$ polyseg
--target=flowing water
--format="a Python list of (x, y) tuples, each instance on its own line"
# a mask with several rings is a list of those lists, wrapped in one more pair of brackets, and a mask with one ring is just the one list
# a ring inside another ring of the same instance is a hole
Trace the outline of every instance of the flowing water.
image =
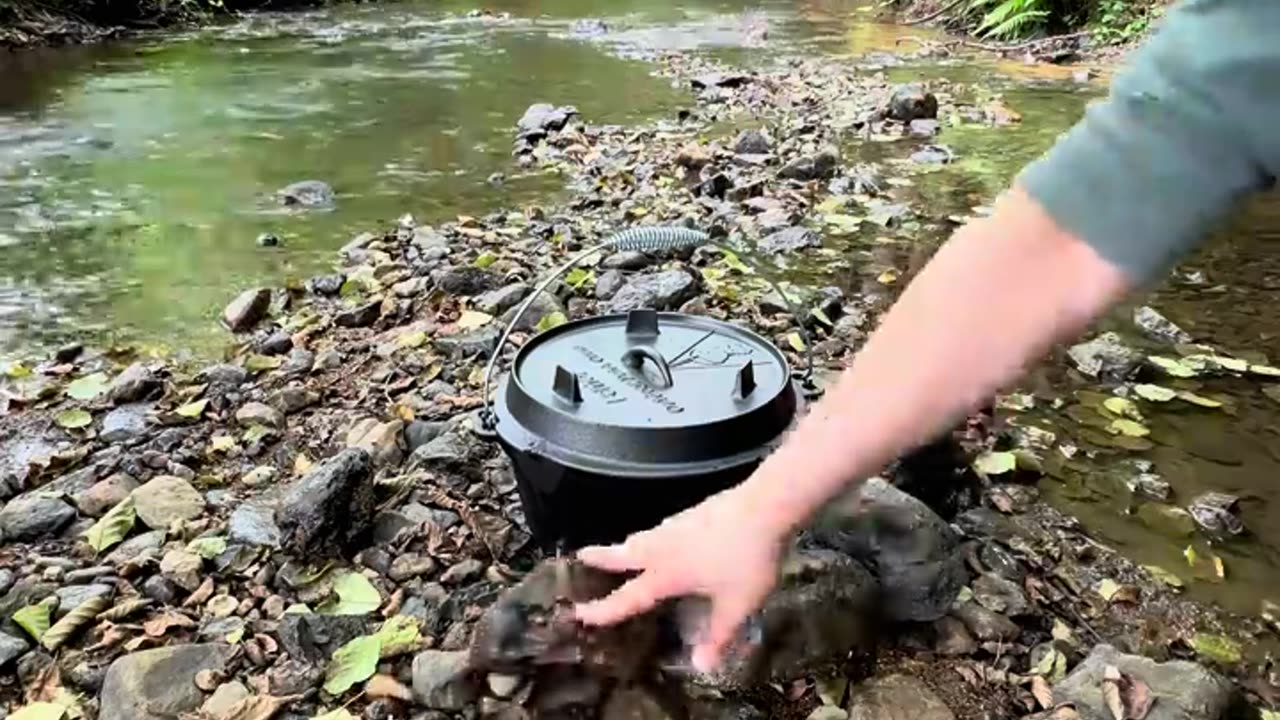
[[(227, 339), (215, 320), (235, 289), (304, 278), (330, 267), (334, 251), (358, 232), (385, 225), (407, 212), (426, 222), (508, 206), (552, 202), (563, 184), (559, 177), (517, 170), (510, 156), (513, 122), (534, 101), (574, 105), (595, 124), (673, 116), (690, 99), (620, 48), (672, 48), (704, 51), (749, 64), (770, 51), (741, 47), (750, 26), (769, 25), (768, 47), (845, 56), (886, 50), (923, 31), (878, 23), (871, 9), (856, 1), (692, 0), (677, 7), (648, 0), (495, 1), (487, 7), (509, 19), (466, 17), (472, 5), (451, 1), (344, 6), (311, 13), (257, 16), (220, 27), (99, 47), (0, 55), (0, 355), (0, 361), (71, 340), (127, 343), (202, 356), (216, 355)], [(1262, 395), (1259, 382), (1216, 381), (1213, 390), (1232, 394), (1233, 413), (1168, 408), (1149, 419), (1159, 443), (1147, 453), (1184, 503), (1206, 488), (1245, 496), (1243, 515), (1253, 537), (1220, 547), (1197, 546), (1226, 560), (1227, 581), (1196, 578), (1182, 554), (1190, 539), (1165, 537), (1127, 512), (1132, 506), (1099, 469), (1040, 486), (1096, 533), (1138, 559), (1185, 575), (1194, 594), (1251, 613), (1264, 598), (1280, 598), (1280, 406)], [(1061, 69), (1031, 70), (1016, 63), (947, 59), (888, 67), (891, 80), (950, 80), (981, 100), (998, 94), (1023, 120), (1009, 128), (947, 130), (939, 140), (955, 150), (957, 162), (913, 178), (903, 194), (935, 221), (988, 204), (1022, 164), (1044, 149), (1104, 87), (1073, 82)], [(1222, 238), (1186, 264), (1204, 277), (1202, 283), (1166, 282), (1148, 300), (1201, 340), (1234, 352), (1251, 351), (1280, 362), (1280, 321), (1271, 309), (1280, 294), (1280, 261), (1266, 251), (1280, 218), (1275, 202), (1261, 202)], [(873, 288), (879, 268), (914, 264), (949, 228), (938, 223), (900, 232), (897, 243), (862, 242), (848, 247), (849, 262), (795, 269), (795, 278)], [(285, 211), (271, 197), (288, 182), (323, 179), (337, 190), (337, 205), (330, 211)], [(1052, 363), (1033, 379), (1062, 393), (1087, 384)], [(612, 32), (592, 38), (574, 20), (603, 17)], [(873, 160), (909, 154), (869, 144), (852, 150)], [(1069, 420), (1048, 411), (1036, 417), (1070, 435)], [(1104, 324), (1133, 335), (1123, 308)], [(255, 239), (267, 232), (280, 238), (280, 247), (259, 247)], [(1097, 468), (1132, 453), (1098, 458)]]

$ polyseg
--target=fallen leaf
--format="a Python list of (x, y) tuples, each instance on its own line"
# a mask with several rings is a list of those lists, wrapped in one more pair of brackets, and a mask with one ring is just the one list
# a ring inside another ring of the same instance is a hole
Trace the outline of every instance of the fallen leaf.
[(1198, 554), (1192, 545), (1188, 545), (1183, 552), (1184, 557), (1190, 566), (1194, 567), (1198, 561)]
[(1097, 591), (1106, 601), (1110, 602), (1114, 596), (1120, 591), (1120, 585), (1110, 578), (1102, 579)]
[(413, 700), (413, 691), (394, 678), (387, 675), (375, 674), (366, 684), (364, 689), (367, 697), (374, 698), (392, 698), (408, 702)]
[(181, 613), (170, 610), (166, 610), (142, 623), (145, 634), (150, 637), (162, 637), (171, 629), (189, 629), (197, 626), (196, 621)]
[(472, 330), (483, 326), (489, 323), (494, 319), (492, 315), (477, 311), (469, 310), (463, 312), (456, 323), (456, 327), (462, 330)]
[(1039, 675), (1034, 675), (1031, 680), (1031, 693), (1042, 709), (1049, 709), (1054, 706), (1053, 692), (1047, 681)]
[(495, 263), (498, 258), (494, 253), (486, 251), (477, 257), (474, 262), (474, 266), (480, 269), (486, 269)]
[(538, 322), (535, 328), (536, 332), (541, 333), (555, 328), (568, 322), (567, 317), (561, 311), (554, 311), (543, 316)]
[(337, 572), (333, 578), (333, 589), (338, 599), (327, 602), (317, 609), (317, 613), (331, 615), (361, 615), (375, 611), (382, 604), (382, 599), (377, 589), (362, 574), (351, 571)]
[(49, 604), (43, 602), (37, 604), (24, 607), (14, 613), (12, 617), (13, 621), (37, 642), (49, 628), (51, 624), (50, 614), (51, 608)]
[(279, 356), (268, 356), (257, 354), (249, 354), (244, 361), (244, 368), (251, 373), (256, 373), (279, 368), (283, 365), (283, 358)]
[(210, 402), (206, 399), (201, 399), (178, 407), (174, 412), (179, 416), (193, 419), (201, 416)]
[(216, 435), (211, 439), (209, 448), (210, 452), (227, 452), (236, 447), (237, 443), (234, 437), (227, 435)]
[(1194, 377), (1199, 373), (1196, 369), (1183, 362), (1176, 359), (1160, 356), (1150, 356), (1147, 360), (1167, 374), (1172, 377), (1189, 378)]
[(418, 620), (414, 617), (397, 615), (387, 619), (375, 634), (381, 643), (380, 654), (381, 659), (388, 659), (411, 652), (418, 649), (421, 638)]
[(402, 348), (417, 348), (421, 347), (426, 343), (427, 337), (426, 333), (421, 331), (402, 334), (397, 339), (397, 345)]
[(596, 284), (597, 279), (594, 272), (586, 268), (578, 267), (568, 272), (563, 281), (575, 290), (592, 287)]
[(1134, 387), (1134, 393), (1146, 400), (1154, 402), (1166, 402), (1171, 400), (1179, 394), (1171, 389), (1162, 386), (1151, 384), (1139, 384)]
[(1017, 456), (1011, 452), (995, 452), (989, 451), (981, 454), (974, 460), (972, 466), (975, 471), (985, 476), (998, 475), (1014, 471), (1017, 466)]
[(281, 697), (269, 695), (254, 695), (241, 700), (218, 715), (218, 720), (270, 720), (277, 715), (279, 711), (289, 703), (295, 701), (299, 696), (289, 696)]
[(1145, 720), (1155, 701), (1155, 697), (1150, 688), (1142, 679), (1129, 675), (1124, 676), (1125, 683), (1122, 689), (1122, 699), (1126, 712), (1127, 720)]
[(1127, 398), (1113, 396), (1106, 399), (1103, 403), (1104, 408), (1116, 415), (1138, 421), (1144, 420), (1136, 404)]
[(136, 513), (133, 499), (131, 495), (116, 505), (88, 529), (84, 534), (87, 542), (95, 551), (99, 553), (115, 545), (123, 540), (133, 528), (136, 520)]
[(1189, 644), (1200, 656), (1224, 665), (1233, 665), (1242, 661), (1242, 649), (1239, 643), (1232, 639), (1222, 635), (1202, 633), (1197, 633), (1190, 639)]
[(69, 409), (58, 413), (55, 417), (55, 423), (59, 426), (65, 429), (76, 429), (88, 426), (92, 423), (92, 416), (86, 411), (82, 409)]
[(198, 607), (208, 601), (213, 595), (215, 588), (215, 583), (213, 577), (211, 576), (205, 578), (199, 587), (193, 592), (187, 598), (181, 605), (186, 608), (193, 608)]
[(877, 282), (886, 285), (890, 285), (896, 282), (899, 278), (899, 274), (897, 270), (893, 269), (889, 269), (881, 273), (877, 278)]
[(815, 308), (810, 311), (810, 314), (822, 324), (828, 327), (833, 327), (833, 323), (821, 308)]
[(1139, 438), (1144, 437), (1150, 434), (1150, 430), (1144, 426), (1132, 420), (1121, 418), (1112, 421), (1107, 429), (1114, 434), (1120, 434), (1129, 437)]
[(7, 366), (4, 374), (12, 379), (21, 379), (31, 376), (34, 372), (28, 367), (20, 362), (13, 362)]
[(323, 689), (331, 695), (340, 695), (355, 685), (368, 679), (376, 672), (381, 648), (381, 643), (377, 635), (354, 638), (335, 652), (326, 671), (326, 677)]
[(245, 432), (242, 438), (243, 442), (249, 445), (252, 445), (269, 436), (274, 434), (275, 430), (262, 425), (254, 424)]
[(212, 560), (227, 550), (227, 538), (224, 536), (211, 536), (213, 537), (198, 538), (191, 541), (187, 546), (187, 551), (198, 555), (207, 560)]
[(1161, 567), (1152, 565), (1143, 566), (1155, 579), (1171, 587), (1180, 589), (1184, 587), (1184, 583), (1182, 579), (1175, 574)]
[(998, 408), (1016, 411), (1025, 411), (1033, 409), (1035, 405), (1035, 400), (1034, 396), (1024, 393), (1015, 393), (1001, 396), (997, 400), (996, 405)]
[(1208, 398), (1186, 391), (1177, 391), (1177, 397), (1187, 402), (1206, 408), (1219, 408), (1223, 406), (1222, 402)]
[(797, 352), (802, 353), (806, 352), (807, 347), (803, 339), (798, 332), (791, 332), (786, 337), (788, 344)]
[(1057, 641), (1074, 644), (1074, 634), (1070, 627), (1064, 623), (1061, 619), (1055, 618), (1053, 626), (1051, 630), (1051, 637)]
[(1216, 575), (1219, 580), (1226, 580), (1226, 571), (1224, 562), (1220, 556), (1214, 555), (1213, 558), (1214, 569)]
[(26, 706), (9, 715), (7, 720), (60, 720), (65, 716), (66, 708), (60, 704), (45, 702), (38, 702)]
[(1119, 682), (1121, 678), (1120, 670), (1113, 666), (1107, 666), (1104, 670), (1104, 677), (1101, 690), (1104, 702), (1112, 716), (1113, 720), (1125, 720), (1125, 709), (1120, 694)]
[(1264, 365), (1250, 365), (1247, 370), (1253, 374), (1269, 377), (1280, 377), (1280, 368)]
[(108, 388), (107, 376), (100, 372), (79, 378), (68, 384), (66, 388), (66, 394), (73, 399), (84, 401), (94, 400), (106, 392)]

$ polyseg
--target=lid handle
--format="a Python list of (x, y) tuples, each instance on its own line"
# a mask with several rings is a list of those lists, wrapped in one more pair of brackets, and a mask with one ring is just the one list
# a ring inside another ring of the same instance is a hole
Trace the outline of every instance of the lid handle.
[(553, 382), (553, 392), (565, 401), (575, 404), (580, 404), (583, 400), (578, 376), (561, 365), (557, 365)]
[(628, 338), (653, 338), (659, 334), (658, 314), (656, 310), (651, 308), (633, 309), (628, 313), (625, 332)]
[(754, 364), (749, 359), (739, 370), (736, 377), (734, 394), (739, 399), (745, 399), (753, 392), (757, 385), (754, 375)]
[[(647, 346), (639, 346), (630, 348), (624, 352), (621, 358), (623, 363), (634, 370), (651, 385), (655, 385), (660, 389), (667, 389), (673, 387), (673, 379), (669, 364), (660, 353)], [(643, 366), (645, 360), (652, 362), (658, 369), (660, 377), (660, 382), (656, 384), (640, 370)]]

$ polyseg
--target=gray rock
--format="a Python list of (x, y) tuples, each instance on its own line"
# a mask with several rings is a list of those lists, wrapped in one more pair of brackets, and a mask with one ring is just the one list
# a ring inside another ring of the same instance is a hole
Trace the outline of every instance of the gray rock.
[(940, 619), (934, 623), (935, 639), (933, 651), (941, 656), (967, 656), (977, 651), (979, 647), (963, 621), (955, 617), (947, 616)]
[(286, 613), (281, 618), (279, 630), (280, 643), (286, 653), (295, 660), (311, 663), (327, 663), (335, 651), (350, 641), (371, 631), (371, 623), (366, 617), (357, 615), (324, 615), (313, 613)]
[(922, 84), (916, 83), (911, 83), (898, 86), (894, 90), (889, 100), (887, 114), (890, 119), (905, 123), (920, 119), (936, 119), (938, 110), (938, 101), (934, 95), (926, 91)]
[(236, 681), (220, 684), (201, 706), (201, 713), (208, 717), (217, 718), (223, 718), (229, 716), (233, 708), (243, 700), (247, 699), (251, 694), (250, 690), (243, 684)]
[(163, 605), (172, 605), (177, 598), (178, 588), (172, 582), (160, 575), (153, 575), (142, 584), (142, 591), (143, 595)]
[(320, 400), (319, 394), (303, 386), (297, 385), (291, 385), (273, 394), (270, 399), (270, 405), (286, 415), (293, 414), (313, 405)]
[(178, 586), (189, 592), (196, 590), (202, 582), (201, 571), (203, 567), (203, 561), (200, 556), (183, 550), (174, 549), (166, 552), (160, 563), (159, 568), (162, 576)]
[(598, 300), (605, 301), (612, 299), (627, 282), (626, 276), (620, 270), (609, 270), (598, 277), (595, 288), (595, 295)]
[(548, 133), (561, 130), (578, 112), (576, 108), (572, 106), (557, 107), (546, 103), (536, 103), (528, 108), (517, 123), (518, 137), (525, 140), (533, 140), (545, 137)]
[(98, 479), (97, 467), (92, 466), (87, 466), (63, 475), (57, 479), (40, 487), (39, 492), (49, 496), (70, 496), (82, 492), (92, 486)]
[(1173, 344), (1184, 343), (1190, 343), (1194, 340), (1191, 335), (1154, 309), (1148, 306), (1142, 306), (1135, 309), (1133, 313), (1133, 320), (1136, 326), (1148, 337), (1154, 340)]
[(14, 571), (8, 568), (0, 568), (0, 596), (7, 592), (14, 584), (16, 577)]
[(380, 300), (374, 300), (347, 309), (334, 316), (334, 322), (338, 327), (353, 328), (361, 328), (370, 326), (379, 319), (382, 304)]
[(311, 209), (325, 209), (332, 208), (335, 203), (335, 194), (333, 188), (325, 182), (316, 180), (306, 180), (293, 183), (278, 191), (277, 196), (278, 201), (286, 206), (301, 207)]
[(478, 478), (481, 470), (474, 462), (482, 450), (478, 441), (469, 431), (462, 429), (452, 429), (414, 451), (408, 460), (409, 470), (428, 470), (457, 471), (466, 478)]
[(351, 543), (367, 531), (372, 520), (374, 506), (371, 459), (366, 451), (354, 448), (345, 450), (315, 468), (294, 483), (283, 496), (274, 516), (282, 533), (282, 546), (300, 556), (314, 556), (326, 550), (344, 552)]
[(930, 144), (911, 154), (909, 158), (912, 162), (923, 164), (947, 164), (952, 162), (955, 158), (954, 152), (948, 147), (944, 145)]
[(223, 321), (227, 328), (233, 332), (244, 332), (249, 330), (265, 317), (271, 302), (271, 290), (266, 288), (257, 288), (240, 293), (225, 309), (223, 315)]
[(875, 677), (856, 687), (851, 692), (849, 720), (955, 720), (955, 716), (947, 706), (930, 688), (917, 678), (901, 675), (890, 675), (883, 677)]
[(994, 612), (1014, 616), (1027, 614), (1031, 609), (1024, 592), (1019, 584), (993, 573), (988, 573), (980, 576), (973, 584), (974, 599), (984, 607)]
[(146, 398), (160, 386), (159, 381), (144, 363), (135, 362), (118, 375), (111, 383), (107, 392), (109, 399), (117, 405), (141, 401)]
[(419, 503), (413, 502), (396, 509), (384, 510), (378, 513), (374, 520), (373, 540), (378, 544), (390, 544), (402, 531), (433, 523), (443, 530), (447, 530), (460, 522), (460, 518), (450, 511), (429, 508)]
[(441, 584), (448, 585), (461, 585), (477, 578), (484, 570), (484, 563), (474, 558), (468, 558), (457, 563), (447, 569), (440, 577)]
[(57, 590), (56, 594), (59, 599), (59, 603), (55, 617), (61, 617), (88, 601), (95, 598), (101, 597), (110, 599), (114, 595), (115, 589), (113, 585), (95, 584), (75, 585), (65, 586)]
[(129, 441), (143, 434), (147, 429), (147, 417), (150, 410), (154, 407), (154, 403), (134, 403), (120, 406), (109, 412), (102, 420), (99, 435), (104, 442), (113, 443)]
[(248, 501), (237, 507), (228, 520), (228, 538), (231, 543), (253, 546), (279, 547), (281, 540), (281, 531), (276, 525), (273, 508), (262, 502)]
[(248, 374), (246, 370), (239, 366), (227, 364), (219, 364), (204, 368), (197, 377), (200, 381), (208, 384), (208, 392), (213, 395), (220, 396), (232, 391), (236, 390), (248, 380)]
[(969, 601), (958, 605), (952, 613), (961, 620), (975, 637), (983, 641), (997, 641), (1012, 642), (1020, 636), (1021, 630), (1017, 625), (1003, 615), (993, 612), (973, 601)]
[(490, 315), (497, 316), (516, 306), (526, 298), (532, 288), (524, 283), (515, 283), (488, 292), (477, 298), (474, 304), (475, 309)]
[(356, 424), (348, 434), (346, 439), (347, 447), (361, 448), (368, 452), (375, 467), (392, 466), (400, 464), (404, 458), (404, 449), (401, 444), (405, 425), (403, 421), (397, 420), (382, 422), (372, 418), (367, 418)]
[[(545, 292), (537, 296), (532, 302), (524, 314), (514, 326), (516, 331), (533, 331), (544, 317), (555, 313), (566, 314), (566, 309), (557, 297), (549, 293)], [(511, 308), (500, 317), (498, 324), (502, 326), (512, 323), (518, 308)]]
[[(312, 351), (300, 348), (295, 348), (280, 369), (281, 374), (287, 377), (302, 377), (311, 372), (313, 368), (317, 366), (317, 355)], [(327, 356), (336, 360), (334, 364), (323, 364), (319, 369), (331, 369), (340, 365), (342, 361), (342, 354), (334, 349), (323, 353)]]
[(109, 564), (116, 565), (142, 558), (156, 555), (165, 542), (165, 532), (161, 530), (148, 531), (126, 540), (110, 552), (104, 560)]
[(404, 439), (407, 451), (411, 453), (438, 437), (445, 432), (448, 426), (446, 422), (437, 422), (413, 420), (404, 429)]
[(660, 310), (673, 309), (696, 295), (698, 286), (697, 281), (688, 273), (681, 270), (667, 270), (659, 273), (639, 276), (632, 279), (614, 295), (608, 304), (608, 313), (623, 313), (642, 308), (652, 308)]
[(257, 345), (257, 351), (261, 354), (269, 356), (284, 355), (291, 351), (293, 347), (293, 340), (289, 333), (282, 330), (273, 333), (267, 337), (262, 339)]
[(807, 533), (818, 544), (850, 555), (864, 563), (880, 581), (884, 596), (883, 606), (891, 619), (903, 621), (933, 621), (945, 615), (968, 578), (956, 536), (948, 525), (922, 502), (878, 478), (872, 478), (856, 491), (834, 502)]
[(1018, 583), (1022, 582), (1026, 575), (1026, 571), (1022, 564), (998, 543), (989, 542), (983, 544), (979, 550), (979, 560), (989, 571), (999, 576)]
[(1170, 484), (1162, 479), (1157, 474), (1149, 473), (1140, 473), (1126, 479), (1126, 485), (1135, 496), (1159, 502), (1168, 502), (1172, 496), (1172, 489)]
[(92, 517), (99, 517), (124, 500), (138, 487), (137, 481), (132, 477), (124, 473), (116, 473), (86, 489), (71, 496), (73, 502), (82, 514)]
[(158, 476), (135, 490), (133, 494), (137, 515), (146, 525), (154, 530), (166, 530), (175, 522), (195, 519), (201, 515), (205, 507), (204, 497), (187, 480), (172, 476)]
[(6, 542), (25, 541), (34, 541), (57, 533), (73, 521), (76, 517), (76, 511), (70, 506), (59, 498), (36, 491), (19, 496), (0, 509), (0, 529)]
[(451, 295), (470, 296), (481, 295), (496, 288), (500, 285), (500, 278), (493, 272), (470, 265), (460, 265), (432, 274), (437, 288)]
[(26, 640), (22, 638), (2, 632), (0, 632), (0, 668), (4, 668), (12, 661), (24, 654), (30, 647)]
[(1102, 689), (1105, 670), (1109, 665), (1146, 683), (1157, 700), (1145, 720), (1217, 720), (1225, 715), (1233, 698), (1233, 688), (1227, 680), (1200, 665), (1186, 661), (1156, 662), (1148, 658), (1123, 654), (1110, 645), (1097, 645), (1085, 660), (1054, 688), (1055, 701), (1073, 703), (1083, 720), (1111, 720), (1112, 716), (1102, 696)]
[(325, 297), (330, 297), (337, 296), (340, 292), (343, 285), (346, 281), (346, 277), (341, 274), (332, 274), (313, 277), (306, 282), (306, 289), (313, 294)]
[(258, 402), (248, 402), (236, 411), (235, 418), (239, 424), (246, 426), (259, 425), (270, 428), (280, 429), (284, 427), (285, 421), (283, 414), (278, 410), (266, 404)]
[(761, 252), (772, 255), (793, 252), (808, 248), (821, 246), (821, 241), (817, 233), (810, 229), (798, 226), (793, 226), (772, 233), (759, 241), (758, 247)]
[(434, 338), (432, 342), (437, 349), (447, 354), (453, 359), (458, 360), (481, 355), (487, 356), (495, 350), (500, 334), (500, 330), (491, 324), (470, 332), (447, 336)]
[(1072, 346), (1066, 353), (1079, 371), (1089, 376), (1112, 380), (1121, 380), (1132, 374), (1143, 361), (1142, 353), (1126, 345), (1116, 332), (1105, 332), (1092, 340)]
[(734, 149), (735, 154), (756, 155), (764, 155), (770, 153), (772, 148), (769, 137), (763, 131), (751, 129), (741, 132), (735, 142)]
[(430, 709), (456, 712), (463, 709), (478, 697), (479, 689), (477, 680), (469, 673), (468, 652), (464, 651), (451, 652), (428, 650), (418, 654), (414, 659), (412, 667), (413, 688), (416, 701)]
[(781, 168), (778, 174), (780, 178), (802, 181), (829, 179), (835, 175), (839, 159), (838, 154), (832, 149), (827, 149), (810, 156), (805, 156), (794, 159)]
[(940, 123), (935, 119), (916, 119), (909, 122), (909, 133), (915, 137), (925, 138), (932, 137), (938, 133), (940, 129)]
[(431, 557), (414, 553), (400, 554), (392, 561), (387, 576), (394, 581), (399, 582), (431, 573), (436, 567), (436, 563)]
[(640, 251), (625, 251), (616, 253), (604, 258), (601, 262), (601, 267), (607, 269), (626, 270), (635, 271), (644, 269), (653, 263), (652, 258)]
[(125, 655), (114, 661), (106, 673), (100, 696), (99, 720), (169, 720), (182, 714), (195, 711), (204, 699), (204, 694), (195, 683), (196, 674), (205, 671), (221, 671), (232, 656), (232, 647), (220, 644), (174, 645)]

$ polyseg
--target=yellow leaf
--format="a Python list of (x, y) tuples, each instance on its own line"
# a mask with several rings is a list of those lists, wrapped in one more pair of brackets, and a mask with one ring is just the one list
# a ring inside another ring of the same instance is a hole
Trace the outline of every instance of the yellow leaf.
[(398, 346), (404, 348), (418, 348), (425, 344), (427, 337), (425, 332), (418, 331), (404, 334), (398, 337), (397, 342)]
[(1152, 384), (1140, 384), (1134, 387), (1135, 394), (1144, 399), (1153, 402), (1167, 402), (1177, 396), (1177, 392), (1168, 388)]
[(9, 720), (62, 720), (66, 712), (66, 707), (57, 703), (47, 702), (38, 702), (23, 707), (12, 714), (8, 716)]
[(1220, 408), (1224, 404), (1219, 401), (1208, 398), (1186, 391), (1177, 391), (1177, 397), (1187, 402), (1206, 408)]
[(485, 269), (491, 266), (497, 260), (497, 256), (494, 253), (486, 251), (476, 258), (474, 262), (475, 267), (482, 269)]
[(977, 457), (973, 463), (973, 468), (979, 473), (986, 476), (997, 475), (1014, 471), (1017, 466), (1017, 456), (1011, 452), (985, 452)]
[(1247, 368), (1249, 372), (1258, 375), (1270, 377), (1280, 377), (1280, 368), (1264, 365), (1251, 365)]
[(1214, 555), (1213, 558), (1214, 567), (1216, 576), (1221, 580), (1226, 580), (1226, 575), (1225, 564), (1221, 557)]
[(883, 272), (877, 277), (877, 281), (882, 284), (889, 285), (895, 283), (899, 278), (898, 270), (890, 269)]
[(1110, 602), (1120, 590), (1120, 585), (1110, 578), (1108, 578), (1101, 581), (1097, 591), (1106, 601)]
[(1120, 434), (1129, 437), (1144, 437), (1150, 434), (1149, 429), (1138, 423), (1128, 419), (1121, 418), (1112, 421), (1108, 428), (1113, 434)]
[(310, 471), (314, 464), (306, 455), (301, 453), (295, 457), (294, 466), (294, 475), (302, 475)]
[(190, 418), (197, 418), (201, 416), (205, 410), (209, 402), (206, 398), (180, 406), (174, 412), (180, 416)]
[(803, 339), (798, 332), (792, 332), (787, 335), (786, 338), (789, 345), (797, 352), (802, 353), (806, 351), (807, 347)]
[(478, 328), (487, 324), (493, 320), (493, 316), (482, 312), (469, 310), (462, 313), (456, 324), (459, 329), (469, 330)]
[(92, 416), (86, 411), (82, 409), (70, 409), (60, 412), (55, 418), (55, 423), (59, 426), (65, 429), (75, 429), (89, 426), (92, 422)]
[(1149, 565), (1144, 567), (1154, 578), (1173, 588), (1180, 588), (1184, 587), (1184, 583), (1181, 578), (1173, 573), (1158, 566)]
[(236, 441), (234, 437), (225, 435), (217, 435), (212, 438), (210, 444), (210, 452), (227, 452), (236, 447)]
[(84, 533), (87, 543), (97, 552), (101, 552), (122, 541), (132, 529), (136, 518), (136, 512), (133, 497), (129, 496), (111, 509)]
[(1193, 546), (1189, 545), (1183, 551), (1184, 557), (1190, 566), (1194, 567), (1198, 561), (1198, 555)]
[(1171, 358), (1160, 356), (1150, 356), (1147, 360), (1167, 374), (1173, 377), (1189, 378), (1197, 375), (1197, 370), (1178, 360)]
[(1121, 397), (1110, 397), (1105, 400), (1103, 404), (1106, 409), (1116, 415), (1138, 421), (1142, 420), (1142, 416), (1138, 408), (1131, 400)]
[(535, 328), (537, 332), (542, 333), (560, 326), (564, 324), (568, 321), (563, 312), (555, 311), (543, 316), (538, 322)]
[(98, 372), (78, 379), (70, 383), (66, 388), (67, 395), (75, 400), (87, 401), (95, 399), (106, 392), (108, 388), (107, 377), (104, 373)]

